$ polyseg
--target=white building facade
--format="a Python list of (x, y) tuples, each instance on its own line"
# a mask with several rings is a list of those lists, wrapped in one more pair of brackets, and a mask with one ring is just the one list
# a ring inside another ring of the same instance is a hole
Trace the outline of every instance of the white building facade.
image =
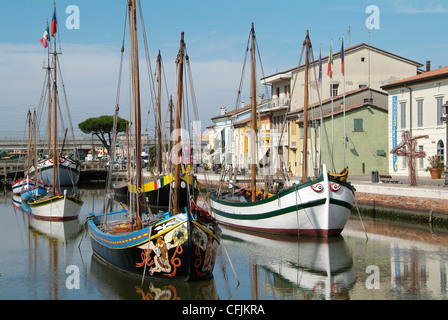
[[(446, 134), (446, 123), (441, 120), (442, 115), (442, 106), (448, 99), (448, 66), (446, 66), (411, 77), (383, 86), (383, 89), (388, 91), (388, 96), (389, 114), (388, 118), (389, 126), (389, 151), (402, 142), (402, 134), (406, 131), (410, 131), (412, 137), (428, 135), (428, 138), (417, 139), (417, 151), (422, 151), (426, 153), (426, 157), (416, 159), (416, 168), (419, 175), (430, 174), (423, 171), (429, 166), (428, 157), (435, 155), (439, 156), (443, 164), (446, 164), (447, 147)], [(392, 175), (409, 175), (407, 159), (404, 157), (391, 156), (389, 158), (389, 173)]]

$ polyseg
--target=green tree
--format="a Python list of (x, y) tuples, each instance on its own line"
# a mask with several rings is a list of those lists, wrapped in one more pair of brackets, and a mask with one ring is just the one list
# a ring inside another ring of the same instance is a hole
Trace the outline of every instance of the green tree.
[[(103, 145), (107, 150), (108, 154), (110, 154), (111, 142), (113, 126), (113, 116), (104, 115), (99, 117), (90, 118), (78, 124), (79, 129), (86, 134), (94, 134), (99, 138)], [(118, 116), (117, 123), (117, 132), (125, 132), (128, 121), (119, 117)]]

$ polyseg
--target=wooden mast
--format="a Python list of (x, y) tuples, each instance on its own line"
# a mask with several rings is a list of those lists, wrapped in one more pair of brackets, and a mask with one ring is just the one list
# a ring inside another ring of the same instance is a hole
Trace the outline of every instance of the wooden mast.
[(59, 162), (57, 151), (57, 59), (56, 40), (56, 36), (54, 36), (54, 63), (53, 70), (54, 68), (53, 91), (53, 143), (52, 147), (53, 159), (53, 179), (52, 190), (53, 194), (55, 193), (57, 180), (58, 170), (57, 170)]
[[(170, 96), (169, 109), (169, 129), (170, 134), (169, 141), (169, 155), (171, 155), (172, 145), (171, 135), (173, 131), (173, 105), (172, 96)], [(171, 164), (170, 166), (170, 172), (171, 170)]]
[(37, 121), (36, 110), (34, 110), (33, 117), (33, 123), (34, 147), (34, 161), (35, 173), (34, 177), (35, 183), (36, 188), (38, 188), (39, 179), (38, 177), (37, 162), (38, 164), (37, 157)]
[(305, 53), (305, 79), (304, 102), (304, 107), (303, 118), (304, 130), (303, 145), (302, 178), (302, 182), (307, 182), (307, 157), (308, 123), (308, 79), (309, 59), (310, 41), (309, 36), (309, 32), (307, 29), (306, 37), (304, 43), (306, 55)]
[(255, 53), (255, 38), (254, 23), (252, 23), (251, 34), (251, 71), (251, 125), (253, 141), (252, 142), (252, 148), (251, 155), (252, 153), (251, 176), (251, 197), (252, 202), (256, 201), (256, 163), (257, 159), (256, 154), (257, 132), (256, 111), (256, 85), (255, 72), (256, 68)]
[(158, 85), (158, 96), (157, 103), (158, 121), (157, 128), (158, 126), (157, 149), (157, 156), (158, 154), (157, 166), (159, 174), (162, 172), (162, 127), (161, 106), (161, 86), (162, 88), (161, 81), (162, 81), (161, 74), (161, 58), (160, 49), (158, 54), (157, 61), (157, 69), (158, 79), (157, 77)]
[[(47, 84), (48, 90), (48, 154), (49, 157), (51, 153), (51, 125), (51, 85), (50, 81), (51, 77), (50, 56), (50, 46), (48, 46), (47, 57), (47, 70), (48, 86)], [(35, 169), (36, 173), (37, 171), (37, 166)], [(47, 29), (48, 27), (48, 21), (47, 23)]]
[(133, 81), (134, 85), (135, 118), (135, 136), (136, 170), (137, 177), (136, 186), (136, 217), (137, 229), (141, 229), (142, 225), (141, 219), (142, 207), (140, 194), (142, 185), (142, 177), (141, 173), (142, 169), (141, 148), (141, 121), (140, 98), (139, 75), (139, 70), (137, 34), (137, 20), (135, 0), (129, 0), (132, 24), (131, 22), (132, 40), (133, 64), (133, 73), (134, 77)]
[[(31, 138), (31, 112), (29, 108), (27, 115), (28, 129), (28, 137), (27, 156), (27, 168), (26, 177), (30, 176), (29, 175), (30, 161)], [(37, 171), (38, 170), (35, 170), (35, 174)]]
[(180, 147), (181, 143), (181, 136), (180, 132), (181, 126), (182, 104), (183, 88), (183, 73), (184, 53), (185, 49), (184, 34), (182, 31), (181, 36), (179, 54), (178, 79), (178, 91), (176, 115), (176, 132), (177, 136), (176, 145), (178, 147), (177, 156), (175, 160), (175, 170), (173, 200), (173, 214), (175, 215), (179, 213), (180, 184), (181, 156), (182, 148)]

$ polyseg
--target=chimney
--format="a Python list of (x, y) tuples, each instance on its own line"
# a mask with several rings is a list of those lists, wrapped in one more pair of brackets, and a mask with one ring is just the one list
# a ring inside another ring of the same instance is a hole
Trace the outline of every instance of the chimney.
[(432, 61), (428, 60), (426, 62), (426, 72), (430, 71), (431, 69), (431, 62)]
[(221, 115), (224, 115), (226, 112), (227, 108), (223, 106), (220, 107), (221, 113)]

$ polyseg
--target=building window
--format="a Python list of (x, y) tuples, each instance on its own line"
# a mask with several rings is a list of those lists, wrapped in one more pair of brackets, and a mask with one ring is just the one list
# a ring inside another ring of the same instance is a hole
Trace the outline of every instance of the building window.
[(333, 97), (338, 95), (338, 92), (339, 84), (330, 84), (330, 95), (333, 96)]
[(437, 119), (436, 122), (438, 126), (441, 126), (442, 124), (441, 117), (443, 116), (442, 111), (443, 98), (442, 97), (438, 97), (437, 99), (436, 97), (437, 108), (436, 115)]
[(285, 85), (284, 88), (285, 94), (285, 96), (288, 100), (290, 97), (290, 85)]
[(354, 119), (354, 131), (357, 132), (362, 132), (363, 130), (363, 119)]
[(401, 127), (402, 129), (406, 128), (406, 102), (402, 102), (400, 105), (401, 116), (400, 121)]
[(444, 152), (445, 154), (444, 149), (444, 144), (442, 140), (439, 140), (437, 144), (437, 155), (438, 155), (440, 159), (443, 164), (445, 163)]
[(418, 100), (417, 103), (417, 113), (418, 111), (417, 118), (417, 127), (423, 127), (423, 100)]

